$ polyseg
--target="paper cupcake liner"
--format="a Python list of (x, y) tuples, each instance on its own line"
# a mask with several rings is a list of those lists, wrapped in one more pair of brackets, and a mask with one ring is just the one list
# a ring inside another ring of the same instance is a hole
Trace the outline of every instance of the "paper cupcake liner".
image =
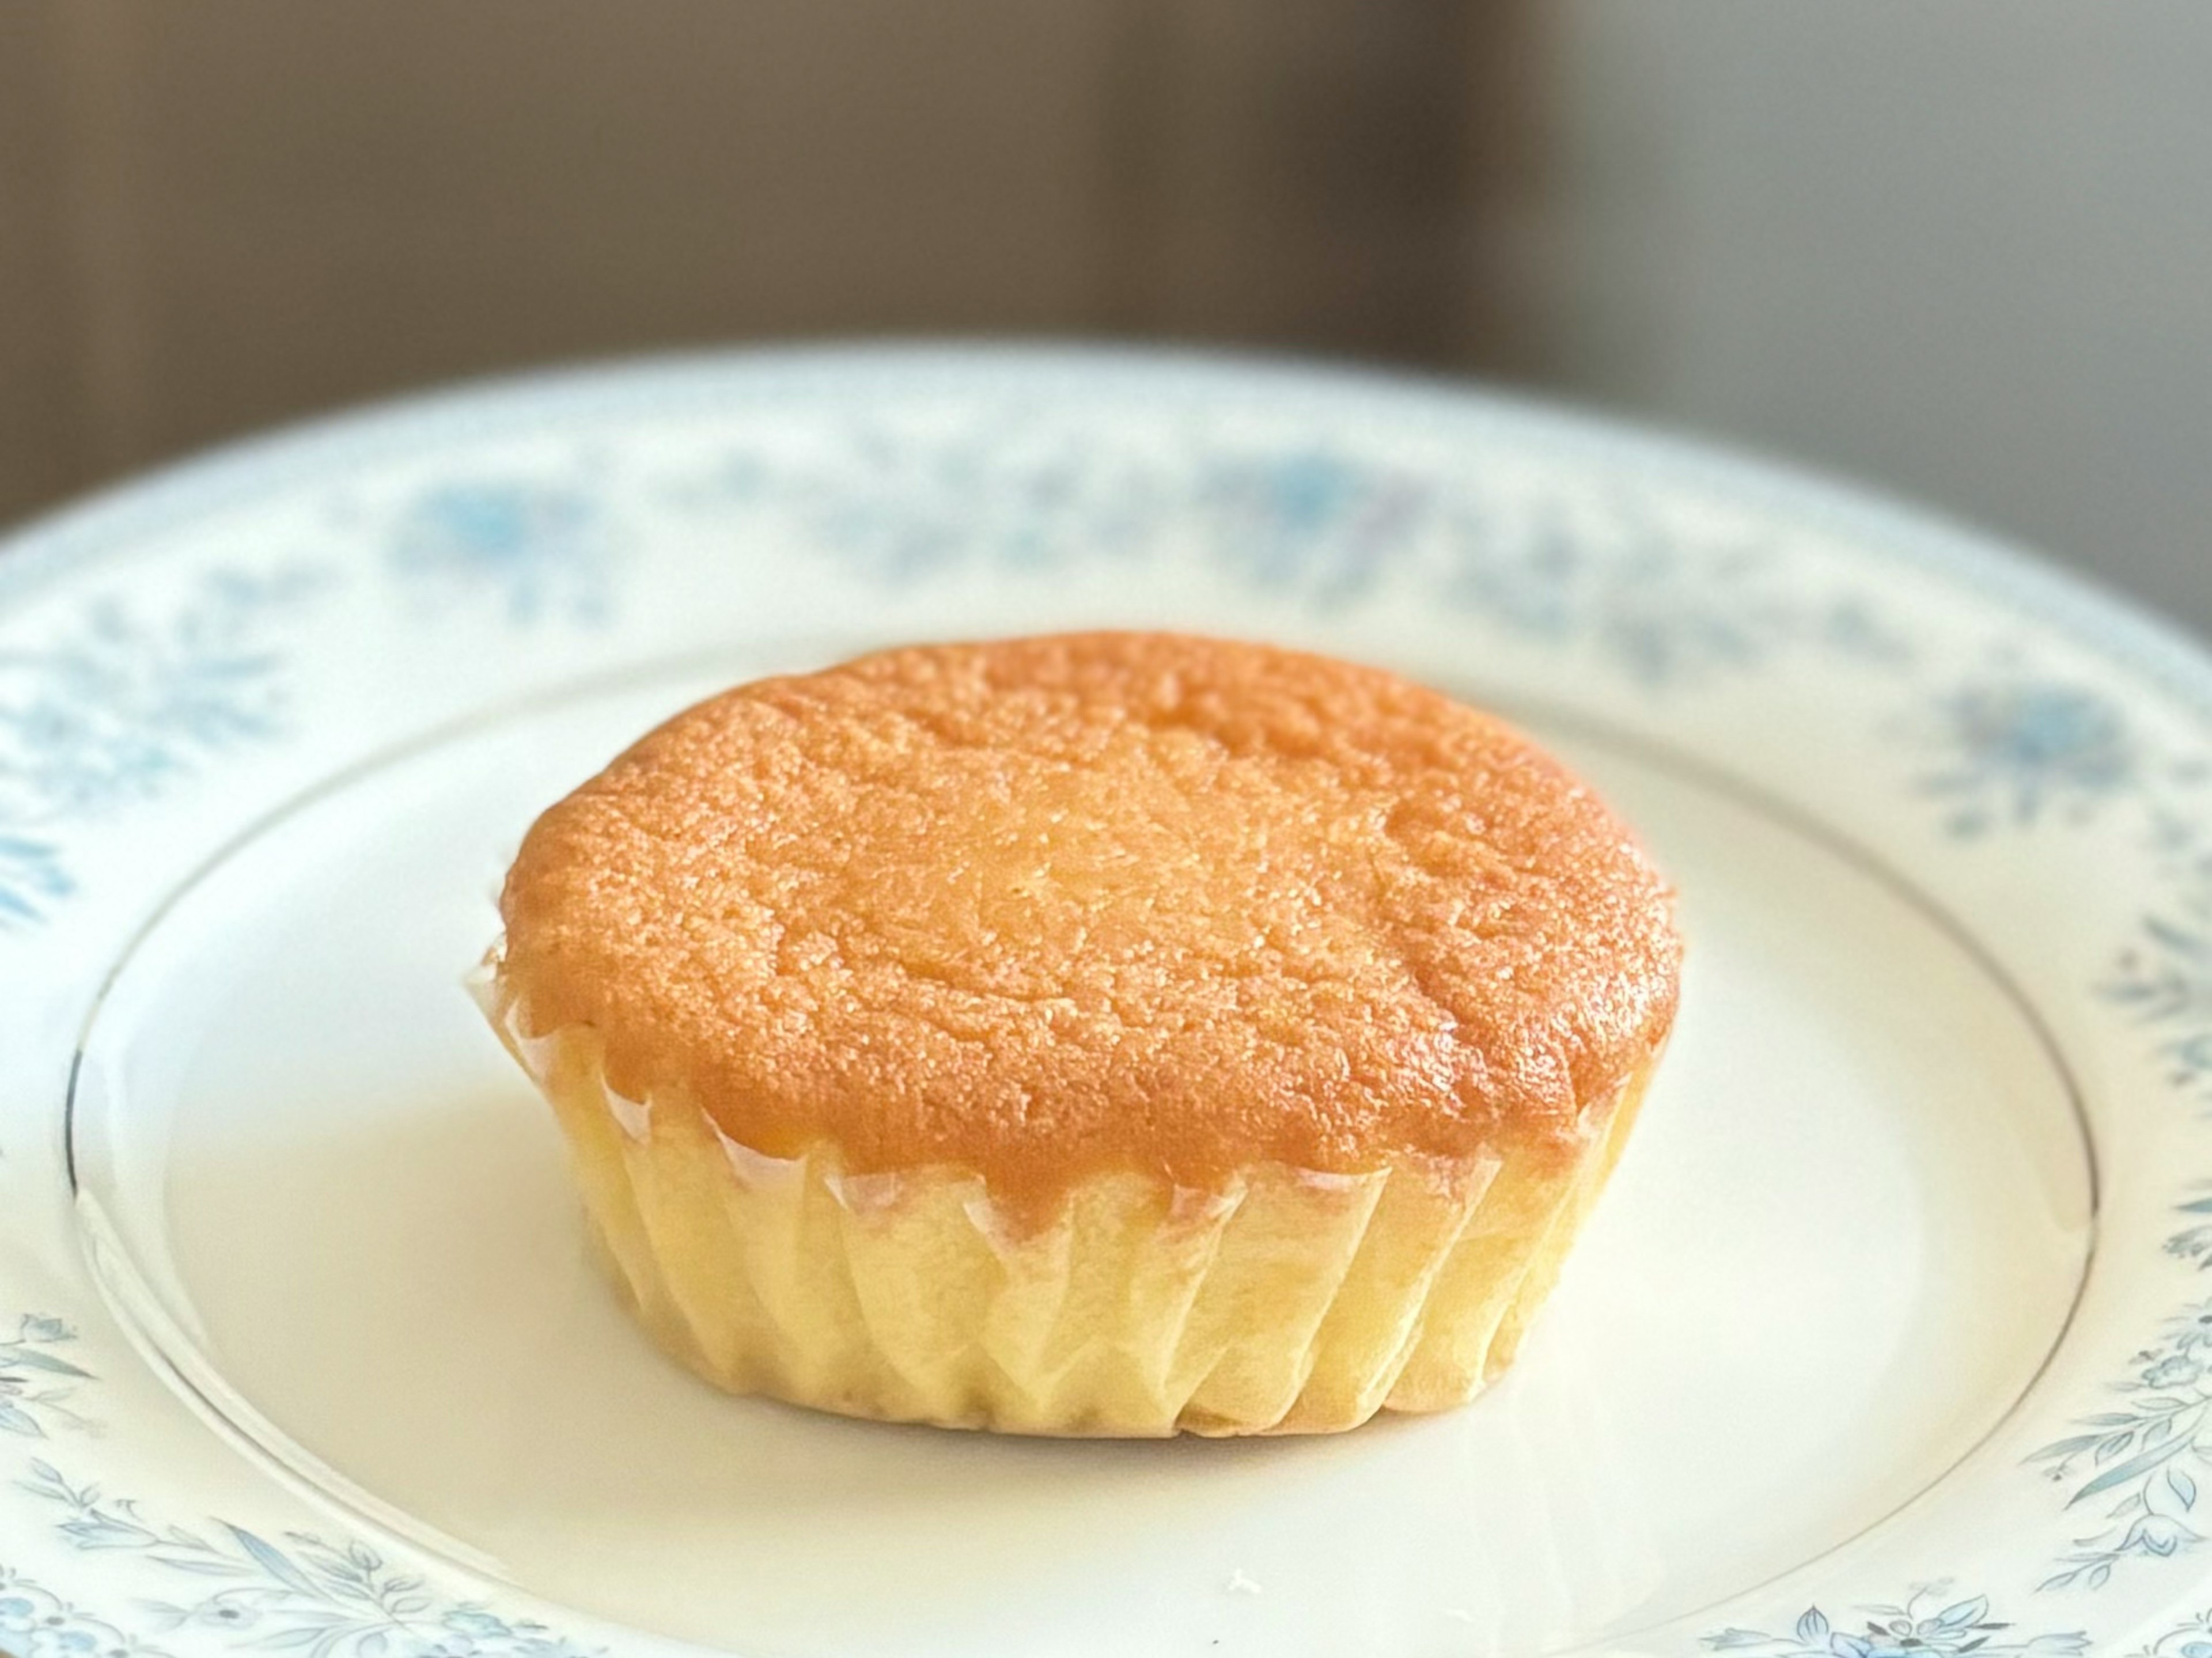
[(688, 1101), (628, 1099), (608, 1085), (599, 1033), (583, 1025), (539, 1032), (489, 971), (475, 987), (495, 1030), (556, 1110), (591, 1220), (641, 1322), (660, 1345), (717, 1386), (849, 1415), (1030, 1434), (1141, 1436), (1330, 1431), (1357, 1425), (1378, 1410), (1434, 1411), (1465, 1403), (1509, 1362), (1618, 1152), (1643, 1090), (1641, 1076), (1623, 1090), (1582, 1157), (1533, 1161), (1487, 1156), (1347, 1175), (1257, 1163), (1212, 1190), (1196, 1191), (1129, 1173), (1080, 1179), (1046, 1218), (1016, 1218), (975, 1172), (949, 1166), (854, 1175), (826, 1144), (793, 1158), (765, 1156), (732, 1139)]

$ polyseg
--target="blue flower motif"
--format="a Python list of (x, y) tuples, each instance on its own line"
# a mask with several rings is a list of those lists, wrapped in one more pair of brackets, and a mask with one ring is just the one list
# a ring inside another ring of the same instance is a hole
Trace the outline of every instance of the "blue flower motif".
[(1902, 659), (1905, 648), (1863, 603), (1848, 596), (1805, 598), (1773, 582), (1773, 561), (1760, 547), (1705, 542), (1675, 531), (1626, 503), (1572, 520), (1553, 511), (1509, 513), (1462, 503), (1449, 516), (1449, 572), (1441, 594), (1448, 602), (1522, 635), (1558, 645), (1583, 644), (1641, 683), (1656, 686), (1690, 680), (1717, 670), (1747, 671), (1787, 647), (1810, 646), (1856, 659), (1890, 664)]
[(2199, 1182), (2191, 1189), (2197, 1193), (2176, 1206), (2175, 1213), (2191, 1218), (2191, 1224), (2167, 1236), (2163, 1244), (2164, 1252), (2179, 1260), (2191, 1262), (2200, 1270), (2212, 1269), (2212, 1184)]
[(28, 1438), (45, 1438), (50, 1427), (89, 1425), (68, 1405), (76, 1383), (94, 1379), (81, 1366), (52, 1350), (75, 1339), (75, 1332), (58, 1318), (27, 1315), (20, 1321), (15, 1337), (0, 1343), (0, 1430)]
[(2128, 1527), (2119, 1546), (2121, 1552), (2162, 1558), (2172, 1556), (2199, 1538), (2199, 1533), (2170, 1515), (2152, 1514), (2141, 1516)]
[(2133, 1375), (2116, 1387), (2121, 1407), (2082, 1417), (2075, 1425), (2083, 1430), (2043, 1447), (2028, 1459), (2056, 1483), (2075, 1486), (2068, 1506), (2101, 1503), (2103, 1522), (2062, 1557), (2043, 1588), (2102, 1588), (2128, 1559), (2164, 1559), (2192, 1547), (2203, 1537), (2193, 1523), (2203, 1471), (2212, 1465), (2212, 1301), (2187, 1308), (2167, 1321), (2157, 1345), (2132, 1355)]
[(508, 621), (520, 627), (556, 614), (579, 623), (603, 623), (610, 616), (611, 536), (595, 497), (574, 488), (510, 479), (477, 479), (446, 483), (423, 491), (401, 513), (390, 543), (389, 564), (395, 574), (423, 592), (462, 597), (487, 593), (503, 604)]
[(289, 567), (264, 575), (217, 570), (167, 616), (151, 621), (118, 599), (102, 599), (87, 608), (76, 629), (33, 647), (0, 648), (0, 930), (40, 922), (76, 885), (66, 865), (60, 830), (73, 822), (103, 817), (164, 793), (217, 756), (281, 734), (287, 709), (284, 659), (262, 638), (272, 617), (318, 590), (321, 577), (312, 570)]
[(954, 430), (860, 422), (823, 449), (726, 456), (704, 472), (664, 484), (662, 495), (681, 509), (791, 519), (801, 538), (846, 556), (880, 579), (903, 583), (981, 564), (1038, 573), (1112, 559), (1197, 559), (1258, 590), (1320, 604), (1346, 603), (1395, 576), (1420, 579), (1440, 601), (1514, 632), (1558, 643), (1578, 642), (1639, 682), (1655, 684), (1754, 665), (1785, 647), (1807, 647), (1883, 665), (1902, 660), (1906, 647), (1866, 601), (1848, 594), (1795, 592), (1766, 552), (1663, 524), (1631, 495), (1595, 512), (1577, 500), (1574, 515), (1494, 488), (1480, 473), (1441, 476), (1333, 439), (1237, 446), (1205, 435), (1151, 450), (1012, 408)]
[(2079, 1631), (2050, 1632), (2022, 1638), (2010, 1623), (1992, 1619), (1987, 1596), (1948, 1601), (1948, 1586), (1941, 1582), (1920, 1587), (1903, 1605), (1860, 1606), (1861, 1621), (1855, 1631), (1835, 1627), (1818, 1606), (1807, 1608), (1787, 1635), (1733, 1627), (1704, 1637), (1707, 1649), (1753, 1655), (1755, 1658), (2021, 1658), (2079, 1655), (2087, 1649), (2087, 1637)]
[(2204, 1366), (2187, 1352), (2174, 1352), (2167, 1355), (2142, 1371), (2142, 1382), (2147, 1388), (2168, 1388), (2185, 1387), (2193, 1384), (2204, 1375)]
[(1920, 790), (1948, 804), (1948, 829), (1962, 837), (1978, 836), (2003, 824), (2028, 826), (2054, 816), (2082, 822), (2101, 805), (2137, 786), (2143, 774), (2142, 757), (2124, 714), (2107, 697), (2079, 686), (2045, 682), (2015, 681), (1965, 686), (1943, 697), (1935, 710), (1935, 743), (1948, 753), (1945, 762), (1917, 780)]
[(682, 489), (678, 495), (694, 507), (786, 516), (805, 539), (885, 582), (905, 584), (978, 565), (1039, 573), (1150, 550), (1176, 481), (1139, 459), (1097, 450), (1076, 434), (1008, 410), (988, 422), (955, 431), (913, 430), (872, 422), (854, 424), (829, 453), (788, 457), (774, 464), (750, 452), (725, 458), (700, 487)]
[[(2212, 858), (2191, 849), (2174, 871), (2164, 907), (2141, 918), (2135, 938), (2121, 950), (2108, 976), (2094, 987), (2098, 995), (2158, 1035), (2157, 1052), (2166, 1064), (2169, 1082), (2200, 1099), (2212, 1103)], [(2212, 1202), (2189, 1212), (2212, 1214)]]
[(258, 638), (270, 616), (313, 591), (313, 576), (289, 570), (265, 578), (218, 573), (163, 623), (149, 623), (117, 599), (91, 605), (79, 630), (34, 650), (0, 650), (0, 821), (21, 828), (96, 814), (157, 795), (206, 757), (275, 735), (283, 719), (283, 659)]
[(1340, 452), (1316, 448), (1218, 462), (1197, 484), (1220, 558), (1262, 587), (1297, 591), (1321, 602), (1344, 598), (1370, 586), (1433, 513), (1432, 491), (1413, 476), (1355, 460)]
[(1752, 665), (1782, 636), (1780, 616), (1761, 613), (1751, 581), (1752, 562), (1745, 555), (1693, 556), (1647, 525), (1616, 524), (1602, 537), (1547, 517), (1521, 533), (1499, 536), (1479, 521), (1463, 541), (1454, 593), (1464, 606), (1487, 613), (1527, 633), (1559, 641), (1588, 638), (1642, 682), (1662, 684), (1698, 667)]
[[(79, 1548), (132, 1554), (198, 1585), (224, 1584), (182, 1604), (147, 1603), (162, 1629), (195, 1628), (236, 1635), (242, 1644), (273, 1649), (306, 1649), (326, 1658), (594, 1658), (537, 1623), (504, 1620), (474, 1601), (443, 1600), (423, 1578), (394, 1568), (379, 1552), (359, 1543), (334, 1543), (311, 1533), (290, 1532), (276, 1540), (219, 1521), (204, 1533), (182, 1526), (151, 1524), (126, 1500), (106, 1498), (96, 1487), (75, 1485), (51, 1464), (35, 1461), (20, 1488), (62, 1510), (56, 1529)], [(33, 1611), (49, 1619), (56, 1615), (32, 1594)], [(14, 1587), (0, 1569), (0, 1589)]]
[(100, 1647), (100, 1638), (91, 1631), (79, 1627), (53, 1625), (32, 1631), (25, 1649), (24, 1658), (81, 1658), (81, 1655), (96, 1652)]
[(0, 1565), (0, 1651), (26, 1658), (168, 1658), (160, 1649), (126, 1634), (112, 1624), (82, 1612), (27, 1577)]
[(0, 828), (0, 928), (26, 925), (43, 920), (48, 902), (69, 896), (75, 884), (62, 864), (60, 850), (53, 842), (8, 833)]
[(2170, 1629), (2149, 1644), (2136, 1649), (2129, 1658), (2212, 1658), (2212, 1611), (2202, 1612)]

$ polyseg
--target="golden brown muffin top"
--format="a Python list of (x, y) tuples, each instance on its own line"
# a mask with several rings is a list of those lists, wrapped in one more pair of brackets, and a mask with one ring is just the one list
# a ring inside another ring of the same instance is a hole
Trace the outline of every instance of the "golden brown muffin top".
[(1200, 1187), (1255, 1160), (1354, 1173), (1409, 1157), (1462, 1157), (1487, 1146), (1576, 1147), (1586, 1114), (1652, 1054), (1674, 1017), (1680, 957), (1668, 890), (1620, 822), (1561, 765), (1497, 720), (1382, 671), (1286, 650), (1170, 635), (1104, 633), (889, 651), (820, 672), (746, 684), (677, 715), (536, 822), (505, 884), (506, 982), (538, 1030), (586, 1023), (604, 1036), (611, 1084), (635, 1098), (670, 1090), (694, 1098), (732, 1139), (774, 1156), (832, 1141), (855, 1173), (949, 1163), (977, 1169), (1004, 1195), (1048, 1197), (1085, 1174), (1125, 1168)]

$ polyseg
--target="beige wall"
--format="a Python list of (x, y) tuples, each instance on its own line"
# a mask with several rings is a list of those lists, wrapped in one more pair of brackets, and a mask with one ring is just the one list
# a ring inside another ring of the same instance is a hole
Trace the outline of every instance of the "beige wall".
[(1531, 349), (1506, 250), (1524, 162), (1528, 52), (1511, 8), (1456, 0), (15, 0), (0, 9), (0, 517), (221, 435), (390, 390), (507, 366), (696, 342), (879, 331), (1131, 333), (1254, 341), (1429, 361), (1511, 366)]

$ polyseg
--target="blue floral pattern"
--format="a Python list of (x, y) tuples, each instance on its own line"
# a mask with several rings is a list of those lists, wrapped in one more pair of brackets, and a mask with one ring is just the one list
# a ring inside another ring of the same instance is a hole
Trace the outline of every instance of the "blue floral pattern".
[(606, 622), (612, 604), (612, 544), (603, 510), (592, 495), (572, 485), (505, 478), (463, 478), (434, 485), (420, 492), (402, 508), (390, 537), (388, 563), (404, 585), (419, 590), (427, 605), (443, 611), (454, 601), (486, 596), (502, 609), (509, 623), (526, 626), (553, 616), (586, 625)]
[(1586, 646), (1638, 683), (1656, 687), (1698, 679), (1713, 671), (1750, 671), (1790, 649), (1813, 647), (1874, 668), (1894, 667), (1911, 654), (1905, 633), (1867, 595), (1847, 592), (1809, 597), (1784, 590), (1770, 549), (1680, 535), (1626, 501), (1572, 519), (1553, 511), (1504, 514), (1471, 501), (1453, 512), (1443, 594), (1458, 610), (1507, 631), (1559, 647)]
[(84, 1612), (27, 1576), (0, 1564), (0, 1652), (14, 1658), (171, 1658), (167, 1649), (125, 1632), (112, 1624)]
[[(1991, 732), (1987, 762), (1961, 768), (2006, 809), (1981, 811), (1960, 832), (1973, 834), (2052, 818), (2084, 823), (2103, 807), (2124, 803), (2142, 814), (2144, 845), (2160, 873), (2164, 901), (2142, 916), (2093, 993), (2150, 1035), (2169, 1083), (2184, 1098), (2212, 1106), (2212, 844), (2188, 798), (2207, 773), (2203, 759), (2154, 760), (2110, 701), (2078, 689), (2046, 687), (2011, 700), (2017, 718), (1999, 717), (1994, 700), (1967, 722)], [(2153, 1344), (2133, 1352), (2113, 1388), (2120, 1406), (2079, 1418), (2075, 1432), (2039, 1448), (2028, 1461), (2069, 1492), (2067, 1508), (2100, 1521), (2059, 1557), (2044, 1589), (2101, 1589), (2124, 1563), (2164, 1560), (2191, 1551), (2202, 1540), (2200, 1496), (2212, 1459), (2212, 1302), (2189, 1304), (2166, 1321)], [(2174, 1204), (2185, 1224), (2163, 1238), (2166, 1256), (2202, 1272), (2212, 1264), (2212, 1186), (2197, 1181)]]
[(1201, 510), (1198, 517), (1218, 546), (1223, 562), (1261, 587), (1306, 592), (1320, 603), (1337, 603), (1358, 594), (1389, 566), (1394, 555), (1436, 507), (1436, 490), (1419, 476), (1384, 466), (1363, 465), (1339, 452), (1318, 447), (1226, 459), (1204, 471), (1193, 483)]
[(2212, 1458), (2212, 1303), (2194, 1305), (2169, 1321), (2157, 1343), (2132, 1355), (2133, 1374), (2115, 1386), (2124, 1406), (2085, 1417), (2076, 1424), (2085, 1430), (2042, 1448), (2031, 1458), (2053, 1482), (2072, 1487), (2069, 1508), (2088, 1504), (2102, 1522), (2062, 1559), (2060, 1570), (2044, 1582), (2045, 1588), (2101, 1588), (2125, 1558), (2166, 1558), (2193, 1546), (2203, 1537), (2193, 1523), (2203, 1480)]
[(2212, 1610), (2208, 1610), (2166, 1632), (2150, 1644), (2136, 1649), (2126, 1658), (2212, 1658)]
[(0, 833), (0, 929), (40, 921), (47, 906), (72, 894), (75, 884), (64, 867), (60, 849), (52, 842), (21, 835)]
[(901, 585), (977, 567), (1039, 574), (1109, 562), (1197, 556), (1249, 587), (1334, 610), (1409, 572), (1425, 576), (1455, 613), (1552, 647), (1579, 647), (1638, 683), (1656, 686), (1753, 668), (1784, 651), (1808, 647), (1885, 666), (1910, 656), (1905, 631), (1864, 592), (1811, 592), (1787, 580), (1770, 549), (1686, 533), (1625, 497), (1571, 519), (1544, 505), (1504, 498), (1476, 474), (1449, 484), (1343, 447), (1308, 443), (1243, 448), (1198, 441), (1153, 455), (1101, 451), (1092, 437), (1006, 410), (956, 432), (907, 432), (877, 422), (855, 426), (828, 453), (780, 458), (751, 447), (726, 455), (707, 472), (674, 481), (665, 493), (682, 510), (755, 521), (782, 516), (809, 544), (844, 556), (874, 579)]
[(33, 1460), (20, 1488), (63, 1511), (58, 1530), (79, 1551), (131, 1554), (206, 1588), (206, 1593), (177, 1601), (148, 1601), (145, 1607), (157, 1635), (189, 1628), (217, 1631), (253, 1648), (302, 1654), (307, 1658), (587, 1658), (586, 1653), (537, 1622), (507, 1620), (475, 1602), (450, 1600), (420, 1575), (395, 1566), (377, 1551), (358, 1542), (337, 1544), (306, 1532), (289, 1532), (275, 1542), (224, 1521), (206, 1531), (152, 1523), (132, 1501), (106, 1499), (96, 1486), (74, 1485), (48, 1461)]
[(90, 1424), (68, 1404), (78, 1382), (94, 1380), (93, 1376), (59, 1351), (76, 1340), (76, 1332), (60, 1318), (27, 1315), (19, 1321), (15, 1336), (0, 1343), (0, 1431), (31, 1439), (46, 1437), (51, 1427), (82, 1428)]
[(2177, 1205), (2175, 1212), (2189, 1218), (2188, 1224), (2167, 1236), (2164, 1247), (2166, 1254), (2192, 1265), (2201, 1271), (2212, 1269), (2212, 1182), (2198, 1182), (2192, 1189), (2198, 1193)]
[(1099, 453), (1079, 438), (1014, 410), (946, 432), (911, 433), (866, 421), (852, 427), (831, 453), (777, 457), (749, 447), (729, 453), (703, 475), (675, 480), (665, 493), (681, 513), (712, 515), (782, 513), (796, 523), (807, 543), (841, 556), (878, 580), (902, 585), (975, 563), (1015, 570), (1060, 568), (1079, 558), (1135, 555), (1147, 549), (1169, 519), (1171, 478), (1141, 458)]
[(1917, 780), (1920, 789), (1944, 806), (1948, 830), (1963, 837), (2051, 821), (2085, 822), (2102, 805), (2130, 793), (2141, 783), (2145, 766), (2124, 714), (2108, 698), (2081, 686), (2022, 679), (1960, 686), (1939, 698), (1935, 709), (1938, 743), (1947, 754), (1945, 762)]
[(283, 654), (268, 641), (277, 616), (317, 591), (323, 579), (311, 569), (291, 566), (269, 574), (216, 571), (182, 604), (151, 622), (119, 598), (95, 602), (75, 629), (36, 649), (0, 648), (0, 927), (36, 922), (76, 889), (59, 840), (64, 828), (161, 796), (222, 756), (278, 735), (288, 716)]
[(1754, 1658), (2022, 1658), (2022, 1655), (2080, 1655), (2088, 1649), (2087, 1637), (2079, 1631), (2021, 1637), (2012, 1624), (1992, 1618), (1987, 1595), (1952, 1600), (1952, 1585), (1942, 1582), (1917, 1587), (1902, 1604), (1860, 1606), (1844, 1625), (1836, 1625), (1818, 1606), (1806, 1608), (1786, 1634), (1731, 1627), (1704, 1637), (1708, 1650), (1741, 1653)]
[(2170, 1083), (2190, 1096), (2212, 1103), (2212, 855), (2179, 854), (2166, 909), (2142, 917), (2136, 938), (2123, 947), (2108, 977), (2096, 987), (2100, 996), (2157, 1035), (2157, 1052), (2166, 1065)]

